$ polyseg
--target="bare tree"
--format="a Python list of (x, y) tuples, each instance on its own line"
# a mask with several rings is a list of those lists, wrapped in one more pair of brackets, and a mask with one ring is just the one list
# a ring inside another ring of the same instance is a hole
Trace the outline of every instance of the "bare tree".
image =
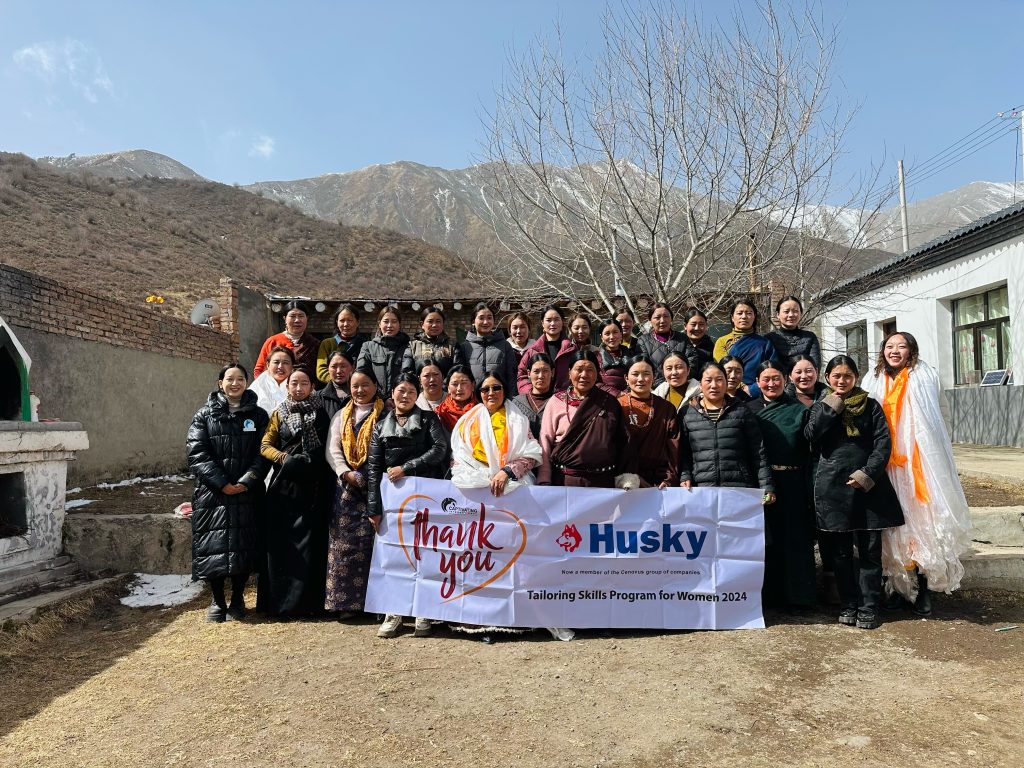
[(491, 286), (498, 295), (527, 299), (563, 295), (596, 300), (609, 313), (622, 301), (635, 310), (634, 298), (648, 297), (677, 306), (692, 302), (711, 310), (724, 297), (756, 285), (789, 238), (795, 216), (824, 193), (849, 120), (832, 94), (831, 71), (837, 36), (810, 8), (801, 13), (780, 13), (770, 3), (737, 6), (728, 24), (682, 11), (669, 3), (604, 11), (603, 43), (587, 66), (565, 62), (557, 31), (553, 41), (538, 41), (522, 55), (512, 55), (490, 119), (486, 158), (493, 172), (491, 211), (498, 237), (511, 254), (512, 268)]

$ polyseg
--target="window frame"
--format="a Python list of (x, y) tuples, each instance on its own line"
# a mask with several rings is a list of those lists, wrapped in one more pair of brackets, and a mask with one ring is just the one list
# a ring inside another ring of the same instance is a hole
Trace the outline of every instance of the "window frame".
[[(954, 386), (959, 387), (978, 386), (988, 371), (1009, 368), (1009, 350), (1004, 348), (1004, 338), (1009, 339), (1010, 321), (1010, 313), (994, 318), (991, 311), (991, 295), (999, 291), (1008, 289), (1005, 283), (988, 289), (956, 298), (952, 300), (951, 315), (953, 323), (951, 336), (954, 367)], [(971, 323), (957, 324), (959, 303), (982, 297), (983, 319)], [(982, 346), (982, 330), (994, 329), (997, 351), (997, 366), (985, 370), (982, 366), (983, 351)], [(958, 341), (958, 336), (965, 331), (970, 333), (973, 344), (974, 367), (968, 371), (962, 371)], [(974, 371), (980, 372), (976, 380), (972, 380)]]
[[(841, 327), (843, 334), (845, 354), (853, 359), (857, 364), (861, 374), (864, 375), (870, 362), (869, 346), (867, 329), (867, 320), (863, 320)], [(850, 335), (854, 332), (860, 332), (863, 337), (863, 346), (850, 347)]]

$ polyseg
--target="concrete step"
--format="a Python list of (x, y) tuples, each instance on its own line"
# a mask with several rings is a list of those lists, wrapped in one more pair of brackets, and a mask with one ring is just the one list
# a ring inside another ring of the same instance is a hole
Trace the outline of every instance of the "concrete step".
[(1002, 547), (1024, 547), (1024, 506), (1005, 506), (1003, 507), (971, 507), (970, 514), (973, 529), (971, 533), (972, 540), (981, 544)]
[(123, 575), (89, 581), (23, 598), (0, 606), (0, 628), (9, 622), (16, 623), (30, 621), (41, 608), (54, 605), (68, 599), (85, 594), (93, 590), (124, 578)]
[(975, 543), (973, 553), (962, 558), (965, 571), (962, 587), (977, 589), (1000, 589), (1024, 593), (1024, 546), (992, 546)]
[(191, 551), (192, 531), (190, 522), (171, 513), (115, 515), (80, 513), (66, 516), (64, 524), (64, 548), (85, 571), (97, 572), (106, 570), (156, 574), (186, 574), (191, 572)]
[(3, 573), (0, 577), (0, 606), (28, 596), (66, 586), (82, 579), (81, 569), (69, 556), (62, 555), (43, 562), (27, 564)]

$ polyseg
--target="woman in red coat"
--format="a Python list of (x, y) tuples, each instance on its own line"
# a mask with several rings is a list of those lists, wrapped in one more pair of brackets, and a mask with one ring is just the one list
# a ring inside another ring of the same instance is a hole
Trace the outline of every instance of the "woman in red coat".
[(285, 331), (268, 338), (262, 346), (253, 371), (254, 378), (259, 376), (267, 367), (267, 359), (274, 348), (280, 346), (287, 347), (293, 351), (295, 358), (295, 367), (303, 369), (315, 377), (319, 339), (307, 332), (308, 316), (305, 304), (295, 301), (288, 303), (285, 308)]

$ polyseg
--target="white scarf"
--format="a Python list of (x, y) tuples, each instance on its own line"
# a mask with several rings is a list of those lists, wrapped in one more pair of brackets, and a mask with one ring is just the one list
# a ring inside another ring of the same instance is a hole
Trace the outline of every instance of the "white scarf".
[[(453, 465), (452, 470), (452, 483), (461, 488), (488, 488), (492, 476), (503, 468), (500, 454), (491, 424), (491, 415), (484, 404), (478, 404), (461, 417), (453, 429), (452, 436)], [(518, 458), (531, 458), (539, 463), (542, 457), (542, 450), (538, 441), (531, 434), (528, 420), (519, 410), (506, 404), (506, 432), (508, 439), (508, 449), (505, 465)], [(477, 424), (481, 440), (488, 462), (485, 467), (473, 456), (473, 447), (470, 441), (470, 428), (473, 421)], [(532, 473), (528, 473), (519, 480), (510, 480), (506, 487), (506, 492), (510, 492), (522, 484), (531, 485), (535, 483)]]
[(279, 383), (272, 377), (269, 371), (264, 371), (254, 379), (249, 388), (257, 395), (257, 405), (270, 415), (278, 405), (287, 398), (287, 379)]
[[(964, 571), (959, 557), (970, 549), (971, 526), (968, 507), (958, 476), (950, 442), (940, 408), (941, 389), (935, 370), (925, 362), (919, 361), (910, 372), (900, 421), (894, 435), (893, 452), (908, 457), (905, 466), (887, 465), (887, 474), (895, 489), (904, 513), (905, 525), (887, 529), (883, 533), (883, 570), (896, 590), (913, 602), (919, 586), (912, 570), (914, 562), (927, 578), (929, 589), (949, 593), (959, 587)], [(915, 440), (919, 449), (929, 500), (922, 503), (915, 495), (912, 461)], [(873, 372), (865, 376), (861, 386), (880, 404), (886, 399), (887, 377), (884, 371), (877, 377)]]

